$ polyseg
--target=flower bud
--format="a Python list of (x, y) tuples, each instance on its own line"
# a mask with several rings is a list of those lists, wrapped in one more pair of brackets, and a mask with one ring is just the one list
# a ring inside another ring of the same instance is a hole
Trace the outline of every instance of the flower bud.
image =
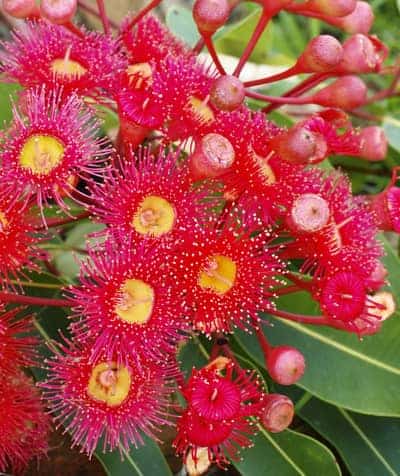
[(206, 447), (198, 447), (195, 451), (189, 450), (186, 457), (185, 462), (186, 469), (188, 476), (201, 476), (207, 471), (211, 464), (209, 456), (209, 449)]
[(277, 433), (286, 429), (292, 422), (294, 415), (294, 406), (292, 401), (287, 396), (279, 394), (268, 394), (265, 399), (265, 405), (261, 417), (263, 426), (269, 431), (273, 433)]
[(71, 20), (75, 14), (77, 9), (77, 0), (41, 0), (40, 8), (40, 12), (42, 17), (55, 24), (64, 24)]
[(331, 70), (341, 62), (343, 55), (343, 48), (339, 41), (331, 35), (320, 35), (310, 41), (305, 50), (297, 62), (297, 65), (302, 68), (303, 72), (323, 72)]
[(194, 179), (213, 178), (220, 176), (226, 172), (230, 168), (234, 161), (235, 157), (235, 152), (230, 141), (220, 134), (213, 133), (209, 133), (196, 142), (194, 153), (189, 157), (189, 168)]
[(312, 233), (320, 230), (327, 225), (330, 217), (330, 210), (329, 203), (319, 195), (311, 193), (307, 193), (299, 196), (294, 202), (288, 218), (288, 225), (295, 233)]
[(357, 0), (309, 0), (302, 6), (302, 10), (307, 10), (319, 13), (330, 16), (337, 17), (341, 17), (346, 16), (352, 13), (356, 7)]
[(368, 73), (380, 71), (381, 66), (387, 55), (388, 51), (385, 45), (376, 38), (367, 36), (363, 34), (356, 34), (345, 41), (343, 45), (343, 58), (339, 67), (340, 72), (351, 73)]
[(387, 152), (388, 146), (388, 142), (384, 131), (381, 127), (377, 126), (370, 126), (363, 129), (360, 134), (360, 157), (369, 161), (380, 161), (385, 159)]
[(346, 32), (352, 34), (360, 33), (367, 34), (370, 30), (374, 21), (374, 15), (371, 6), (367, 2), (363, 1), (357, 1), (356, 7), (352, 13), (346, 16), (338, 18), (330, 18), (328, 22), (342, 29)]
[(279, 346), (272, 348), (267, 357), (267, 368), (271, 378), (281, 385), (291, 385), (295, 383), (303, 376), (305, 369), (305, 360), (303, 354), (296, 348), (288, 346)]
[(393, 315), (396, 309), (396, 306), (393, 295), (392, 293), (386, 291), (382, 291), (377, 293), (372, 296), (372, 301), (376, 304), (371, 313), (379, 317), (380, 321), (384, 321)]
[(393, 186), (389, 186), (386, 190), (374, 196), (369, 196), (370, 206), (373, 212), (376, 225), (380, 230), (387, 231), (393, 231), (400, 234), (400, 188)]
[(313, 101), (317, 104), (328, 107), (337, 107), (346, 110), (352, 110), (364, 104), (367, 96), (367, 88), (364, 82), (356, 76), (344, 76), (333, 82), (333, 83), (317, 92), (313, 97)]
[(35, 0), (3, 0), (3, 8), (6, 13), (16, 18), (22, 19), (28, 17), (37, 11)]
[(196, 24), (200, 32), (211, 34), (215, 33), (219, 28), (225, 24), (228, 19), (230, 12), (230, 6), (227, 0), (196, 0), (193, 7), (193, 16)]
[(277, 152), (284, 161), (296, 164), (303, 164), (316, 163), (321, 161), (326, 157), (328, 150), (326, 142), (324, 138), (321, 134), (313, 132), (300, 125), (298, 125), (293, 127), (286, 132), (281, 134), (271, 141), (271, 148)]
[(210, 95), (210, 100), (214, 106), (223, 111), (232, 111), (238, 108), (243, 103), (245, 96), (245, 89), (243, 84), (239, 79), (234, 76), (228, 75), (224, 75), (217, 78), (211, 88)]

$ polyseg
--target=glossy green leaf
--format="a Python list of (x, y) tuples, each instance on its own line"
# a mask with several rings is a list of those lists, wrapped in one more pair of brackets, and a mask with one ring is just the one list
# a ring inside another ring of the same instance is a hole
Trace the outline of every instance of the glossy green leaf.
[(179, 5), (172, 5), (168, 10), (166, 16), (166, 23), (170, 31), (190, 46), (193, 47), (199, 39), (200, 35), (198, 32), (197, 27), (193, 19), (192, 13), (189, 9)]
[(18, 85), (14, 84), (4, 83), (0, 83), (0, 99), (1, 103), (0, 114), (0, 128), (4, 128), (5, 125), (11, 120), (12, 116), (12, 103), (11, 98), (15, 99), (16, 93), (20, 88)]
[(259, 434), (253, 438), (255, 444), (252, 448), (242, 451), (243, 460), (234, 464), (243, 476), (264, 476), (268, 475), (285, 476), (312, 476), (316, 475), (333, 476), (337, 476), (341, 474), (340, 470), (333, 455), (328, 448), (311, 437), (288, 430), (281, 433), (273, 434), (261, 429)]
[(172, 476), (172, 473), (159, 447), (154, 441), (145, 436), (144, 441), (145, 444), (137, 449), (133, 448), (129, 453), (123, 453), (123, 461), (119, 451), (104, 454), (99, 451), (95, 453), (97, 458), (101, 463), (109, 476), (148, 476), (152, 475), (156, 476)]
[[(398, 314), (383, 323), (382, 330), (374, 336), (367, 336), (361, 341), (353, 334), (325, 327), (307, 326), (283, 319), (271, 318), (274, 327), (265, 327), (265, 331), (273, 345), (282, 344), (293, 345), (304, 353), (307, 363), (306, 371), (298, 385), (321, 399), (344, 408), (362, 413), (385, 416), (400, 416), (400, 400), (399, 396), (400, 380), (400, 354), (398, 349), (400, 338), (400, 320)], [(279, 306), (296, 313), (314, 314), (317, 312), (315, 303), (304, 293), (298, 293), (281, 300)], [(390, 245), (385, 241), (386, 254), (385, 263), (389, 271), (389, 278), (392, 284), (392, 290), (397, 297), (400, 295), (400, 262)], [(263, 356), (254, 336), (239, 332), (238, 337), (239, 341), (248, 354), (257, 361), (259, 365), (263, 365)]]
[(361, 415), (326, 403), (313, 397), (299, 410), (298, 414), (331, 443), (335, 446), (353, 476), (395, 476), (400, 474), (400, 447), (398, 443), (400, 439), (400, 419)]
[(382, 126), (384, 130), (388, 140), (389, 144), (398, 152), (400, 152), (400, 120), (394, 117), (390, 116), (386, 116), (383, 121)]

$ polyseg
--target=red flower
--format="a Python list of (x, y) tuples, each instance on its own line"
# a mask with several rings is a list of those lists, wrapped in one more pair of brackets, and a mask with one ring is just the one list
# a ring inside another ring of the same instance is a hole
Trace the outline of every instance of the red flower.
[(49, 364), (49, 379), (40, 385), (44, 388), (44, 396), (50, 407), (56, 422), (63, 424), (72, 437), (73, 446), (78, 445), (91, 456), (101, 439), (103, 452), (119, 449), (121, 453), (129, 450), (129, 446), (143, 444), (142, 433), (153, 437), (163, 424), (168, 423), (166, 411), (167, 397), (170, 391), (168, 382), (172, 374), (166, 364), (163, 368), (148, 361), (145, 369), (141, 370), (135, 366), (119, 364), (113, 359), (101, 355), (96, 365), (90, 362), (91, 346), (89, 341), (83, 350), (67, 341), (62, 347), (63, 353), (59, 353)]
[(183, 394), (187, 402), (187, 408), (178, 421), (178, 434), (174, 444), (179, 454), (190, 455), (196, 463), (197, 451), (207, 448), (209, 460), (222, 464), (228, 463), (228, 457), (236, 459), (239, 448), (251, 446), (248, 436), (256, 431), (246, 417), (257, 415), (262, 407), (264, 395), (261, 391), (260, 382), (251, 375), (242, 371), (235, 377), (233, 363), (227, 359), (219, 366), (218, 359), (200, 370), (193, 370), (187, 385), (183, 390)]
[(216, 219), (210, 222), (210, 226), (199, 229), (188, 235), (186, 244), (178, 249), (179, 272), (178, 276), (187, 292), (187, 299), (194, 312), (194, 327), (207, 333), (218, 331), (231, 331), (234, 326), (244, 327), (258, 319), (258, 312), (271, 305), (271, 290), (276, 275), (282, 272), (282, 265), (267, 247), (271, 235), (266, 231), (253, 235), (250, 229), (239, 230), (235, 223), (235, 216), (227, 216), (227, 222), (222, 228)]
[(131, 245), (131, 236), (123, 234), (118, 239), (107, 241), (103, 251), (90, 250), (90, 260), (82, 266), (80, 285), (71, 289), (75, 315), (75, 321), (72, 327), (77, 338), (83, 341), (91, 340), (91, 362), (97, 362), (102, 355), (109, 359), (117, 354), (117, 360), (125, 365), (130, 362), (146, 365), (150, 358), (162, 363), (168, 355), (174, 353), (176, 345), (188, 328), (186, 300), (176, 279), (176, 272), (170, 263), (170, 256), (166, 250), (145, 244)]
[[(136, 157), (131, 154), (124, 160), (119, 161), (116, 168), (107, 174), (103, 184), (96, 184), (92, 185), (93, 212), (101, 222), (109, 225), (108, 230), (134, 236), (135, 241), (145, 238), (152, 239), (171, 245), (182, 239), (182, 235), (193, 229), (198, 228), (200, 224), (204, 222), (211, 212), (212, 206), (216, 206), (216, 200), (209, 199), (205, 201), (208, 191), (204, 188), (193, 189), (187, 165), (178, 163), (180, 153), (161, 153), (155, 158), (147, 148)], [(117, 195), (119, 200), (114, 200)]]
[(0, 54), (0, 58), (2, 65), (2, 72), (6, 74), (8, 80), (18, 82), (25, 87), (30, 87), (38, 85), (45, 85), (50, 88), (58, 85), (63, 86), (63, 93), (66, 98), (73, 91), (80, 95), (91, 94), (97, 94), (101, 88), (110, 89), (115, 80), (115, 76), (126, 67), (126, 61), (119, 51), (118, 41), (99, 33), (82, 31), (81, 37), (71, 33), (62, 26), (41, 21), (25, 23), (23, 28), (14, 32), (12, 41), (2, 43), (4, 50)]
[(108, 154), (108, 149), (101, 151), (101, 143), (95, 136), (98, 124), (91, 112), (83, 108), (83, 103), (77, 96), (71, 95), (63, 102), (60, 93), (43, 88), (27, 91), (23, 108), (14, 108), (14, 118), (1, 149), (2, 170), (0, 174), (1, 196), (14, 201), (21, 197), (27, 200), (35, 196), (41, 211), (51, 198), (64, 210), (68, 208), (63, 200), (63, 196), (70, 195), (73, 189), (71, 178), (95, 171), (94, 167), (98, 164), (101, 155)]
[(0, 371), (2, 389), (0, 393), (0, 472), (12, 471), (12, 474), (19, 475), (24, 473), (29, 462), (46, 454), (48, 448), (47, 439), (49, 428), (49, 420), (42, 407), (38, 393), (31, 380), (20, 371), (15, 372), (13, 376), (2, 375)]
[(36, 338), (29, 336), (32, 331), (31, 321), (29, 316), (25, 316), (21, 318), (17, 318), (17, 313), (21, 310), (17, 308), (0, 314), (0, 376), (15, 374), (16, 369), (20, 366), (29, 366), (33, 365), (36, 356), (36, 352), (35, 348), (37, 344)]

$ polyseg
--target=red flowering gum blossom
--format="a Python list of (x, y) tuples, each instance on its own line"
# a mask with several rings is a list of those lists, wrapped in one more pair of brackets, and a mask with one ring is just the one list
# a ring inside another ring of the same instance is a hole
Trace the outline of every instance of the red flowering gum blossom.
[(374, 214), (376, 224), (379, 229), (387, 231), (393, 231), (400, 234), (400, 188), (395, 186), (389, 186), (382, 192), (374, 196), (368, 197), (371, 209)]
[(258, 311), (271, 304), (271, 290), (277, 274), (282, 272), (282, 264), (268, 249), (269, 233), (265, 231), (254, 236), (250, 227), (247, 231), (242, 231), (238, 234), (233, 215), (226, 217), (226, 225), (222, 228), (217, 220), (212, 220), (207, 227), (188, 234), (186, 244), (180, 247), (177, 259), (181, 267), (178, 275), (183, 289), (187, 290), (188, 303), (194, 310), (193, 320), (195, 328), (208, 334), (217, 331), (230, 331), (234, 326), (247, 327), (249, 323), (258, 319)]
[(45, 456), (48, 450), (47, 439), (49, 431), (49, 419), (43, 410), (38, 392), (32, 381), (19, 370), (14, 369), (14, 376), (5, 376), (0, 372), (2, 389), (0, 393), (0, 472), (5, 473), (12, 472), (13, 475), (19, 476), (24, 474), (31, 460)]
[(30, 316), (16, 317), (20, 309), (14, 309), (0, 314), (0, 375), (4, 376), (8, 376), (15, 373), (17, 367), (22, 366), (29, 366), (34, 365), (36, 354), (37, 339), (28, 335), (33, 329)]
[(150, 360), (161, 363), (167, 354), (172, 354), (178, 342), (184, 338), (184, 333), (188, 328), (188, 310), (185, 299), (182, 295), (182, 288), (177, 280), (177, 272), (170, 264), (171, 258), (166, 250), (152, 246), (147, 242), (136, 245), (131, 244), (131, 237), (124, 234), (118, 239), (107, 241), (103, 251), (90, 250), (89, 254), (90, 260), (83, 265), (79, 285), (71, 289), (75, 321), (72, 326), (75, 336), (82, 341), (91, 340), (91, 362), (98, 362), (102, 354), (109, 360), (115, 354), (119, 363), (126, 365), (133, 361), (137, 365), (145, 364)]
[(200, 32), (204, 34), (211, 35), (217, 31), (222, 26), (223, 26), (228, 19), (230, 11), (230, 6), (227, 0), (196, 0), (193, 7), (193, 18)]
[(39, 236), (35, 233), (35, 227), (36, 221), (31, 213), (21, 201), (10, 200), (7, 196), (0, 199), (0, 270), (1, 286), (4, 287), (8, 285), (10, 279), (14, 279), (19, 277), (22, 268), (35, 269), (34, 258), (43, 258), (43, 252), (34, 246), (38, 243)]
[(303, 354), (296, 348), (288, 346), (278, 346), (273, 348), (268, 352), (267, 361), (267, 368), (271, 378), (281, 385), (291, 385), (295, 383), (303, 376), (306, 363)]
[(228, 457), (236, 459), (239, 447), (248, 447), (251, 443), (247, 436), (256, 430), (246, 419), (250, 416), (258, 417), (264, 396), (259, 381), (243, 371), (235, 377), (233, 364), (229, 359), (225, 359), (223, 366), (214, 365), (215, 361), (211, 362), (208, 366), (199, 370), (193, 370), (187, 385), (182, 392), (187, 402), (187, 408), (178, 421), (178, 434), (174, 443), (178, 453), (183, 455), (190, 453), (194, 462), (198, 457), (198, 451), (207, 448), (209, 461), (214, 461), (221, 465), (227, 463)]
[(227, 172), (233, 164), (235, 157), (235, 152), (230, 141), (220, 134), (209, 133), (195, 141), (195, 149), (189, 158), (189, 166), (191, 174), (194, 179), (195, 180), (207, 178), (215, 178), (220, 176)]
[(297, 67), (303, 72), (325, 72), (333, 69), (341, 62), (343, 55), (343, 47), (337, 39), (330, 35), (319, 35), (311, 40), (297, 62)]
[(63, 194), (72, 192), (71, 177), (94, 173), (94, 167), (104, 160), (101, 156), (109, 153), (107, 148), (101, 149), (102, 142), (96, 138), (98, 123), (92, 112), (84, 108), (82, 100), (75, 95), (71, 95), (64, 101), (59, 91), (49, 91), (44, 87), (40, 89), (29, 90), (24, 98), (24, 110), (26, 114), (22, 113), (21, 108), (14, 107), (13, 113), (14, 117), (6, 138), (1, 147), (0, 154), (2, 169), (0, 175), (1, 195), (15, 201), (20, 198), (27, 200), (35, 197), (41, 211), (49, 199), (54, 199), (64, 211), (67, 207), (63, 200)]
[(210, 99), (213, 105), (220, 110), (225, 111), (232, 111), (238, 108), (243, 102), (245, 98), (245, 89), (243, 84), (237, 77), (229, 75), (224, 75), (215, 80), (211, 88), (210, 95)]
[(35, 0), (3, 0), (2, 5), (5, 12), (10, 15), (14, 17), (22, 19), (27, 17), (31, 15), (37, 11), (36, 3)]
[(118, 41), (96, 32), (87, 32), (82, 29), (82, 37), (75, 35), (62, 26), (40, 21), (38, 22), (27, 22), (22, 29), (13, 31), (11, 41), (2, 42), (3, 49), (0, 53), (1, 72), (5, 74), (7, 81), (18, 82), (24, 87), (47, 85), (50, 89), (58, 85), (63, 87), (63, 93), (66, 98), (73, 91), (80, 95), (91, 94), (97, 94), (104, 89), (111, 90), (115, 82), (115, 78), (127, 67), (126, 59), (121, 53)]
[(387, 154), (388, 145), (388, 141), (386, 135), (384, 131), (381, 127), (377, 126), (370, 126), (361, 130), (359, 135), (360, 141), (360, 158), (373, 162), (376, 161), (380, 161), (385, 159)]
[(264, 399), (264, 405), (261, 416), (263, 426), (269, 431), (273, 433), (278, 433), (288, 428), (292, 421), (294, 416), (294, 406), (292, 401), (287, 396), (280, 394), (267, 394)]
[(90, 343), (84, 350), (67, 341), (61, 348), (61, 352), (48, 362), (48, 380), (41, 384), (46, 402), (49, 406), (57, 424), (63, 424), (72, 437), (73, 446), (77, 445), (91, 457), (101, 439), (102, 447), (98, 449), (106, 452), (119, 448), (120, 452), (128, 451), (131, 444), (137, 446), (143, 443), (142, 432), (154, 438), (154, 432), (167, 422), (168, 417), (166, 411), (167, 397), (170, 391), (170, 379), (173, 372), (166, 364), (163, 368), (148, 360), (145, 371), (141, 371), (138, 367), (120, 364), (103, 356), (95, 365), (90, 362)]
[(343, 73), (366, 73), (379, 72), (382, 66), (383, 61), (386, 59), (388, 52), (388, 48), (377, 38), (373, 36), (367, 36), (363, 34), (356, 34), (344, 41), (343, 48), (343, 58), (339, 66), (334, 70)]
[(313, 102), (320, 105), (328, 107), (337, 107), (346, 110), (352, 110), (359, 107), (365, 103), (367, 95), (367, 87), (363, 81), (356, 76), (345, 76), (336, 80), (328, 86), (322, 89), (313, 95)]
[[(210, 197), (209, 201), (203, 200), (213, 192), (205, 187), (192, 188), (192, 182), (186, 162), (179, 164), (180, 151), (167, 153), (160, 152), (158, 156), (153, 156), (147, 148), (135, 156), (131, 152), (106, 174), (106, 178), (102, 184), (91, 184), (91, 195), (94, 203), (92, 211), (99, 221), (108, 225), (108, 230), (112, 233), (117, 231), (129, 236), (132, 232), (136, 241), (145, 238), (163, 242), (163, 245), (174, 245), (189, 230), (195, 229), (211, 215), (211, 208), (219, 202)], [(118, 202), (114, 199), (118, 195)]]
[(41, 0), (40, 5), (40, 12), (43, 18), (44, 18), (52, 23), (59, 24), (63, 24), (71, 21), (75, 14), (77, 9), (77, 0)]
[(152, 63), (157, 69), (161, 62), (169, 55), (174, 57), (183, 56), (192, 56), (193, 54), (189, 48), (181, 41), (172, 35), (170, 31), (153, 15), (149, 14), (137, 23), (133, 29), (126, 28), (131, 22), (131, 17), (126, 18), (121, 27), (121, 38), (128, 52), (130, 65), (140, 65)]

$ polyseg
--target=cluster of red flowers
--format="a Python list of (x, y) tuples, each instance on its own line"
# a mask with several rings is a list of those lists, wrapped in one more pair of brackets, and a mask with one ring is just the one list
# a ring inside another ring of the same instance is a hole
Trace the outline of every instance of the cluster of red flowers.
[[(3, 45), (0, 57), (3, 79), (22, 85), (9, 130), (4, 132), (0, 150), (0, 269), (6, 302), (24, 270), (35, 268), (44, 256), (39, 243), (48, 238), (49, 228), (60, 223), (48, 217), (48, 208), (55, 205), (73, 219), (73, 201), (104, 227), (92, 239), (77, 284), (67, 290), (67, 298), (60, 304), (71, 307), (70, 339), (59, 343), (59, 351), (48, 364), (48, 380), (40, 385), (55, 420), (65, 426), (73, 441), (91, 455), (100, 443), (104, 451), (141, 444), (143, 433), (155, 437), (162, 424), (177, 424), (176, 451), (196, 465), (201, 455), (209, 462), (223, 463), (236, 456), (238, 447), (246, 447), (260, 422), (270, 431), (280, 431), (290, 424), (294, 406), (287, 397), (268, 393), (260, 379), (240, 368), (226, 338), (237, 327), (257, 333), (271, 378), (285, 386), (296, 382), (304, 373), (305, 361), (299, 350), (286, 345), (271, 347), (261, 328), (260, 310), (279, 317), (317, 325), (326, 325), (363, 335), (376, 332), (395, 306), (389, 293), (379, 291), (387, 273), (381, 262), (382, 248), (376, 237), (378, 229), (400, 231), (400, 189), (395, 186), (397, 170), (387, 189), (376, 197), (353, 197), (349, 180), (338, 170), (327, 172), (316, 165), (331, 155), (344, 154), (371, 161), (385, 159), (386, 141), (379, 127), (354, 129), (346, 113), (367, 103), (367, 88), (358, 74), (380, 72), (388, 51), (376, 37), (367, 35), (374, 17), (366, 1), (258, 1), (262, 8), (259, 23), (233, 74), (227, 74), (215, 51), (211, 36), (225, 23), (238, 2), (225, 0), (196, 0), (193, 13), (202, 40), (191, 50), (147, 12), (160, 2), (155, 0), (142, 12), (125, 20), (114, 39), (102, 3), (98, 2), (105, 33), (87, 31), (71, 22), (77, 2), (42, 1), (40, 11), (34, 1), (4, 1), (10, 14), (28, 19)], [(28, 331), (9, 311), (0, 318), (0, 375), (10, 389), (0, 398), (0, 471), (10, 464), (18, 473), (29, 458), (44, 451), (47, 424), (28, 379), (14, 366), (31, 365), (30, 337), (16, 338), (14, 334)], [(342, 45), (333, 36), (323, 35), (313, 39), (292, 68), (276, 75), (243, 83), (238, 76), (270, 18), (282, 10), (321, 19), (352, 34)], [(186, 383), (177, 363), (177, 349), (195, 333), (215, 339), (209, 365), (194, 371)], [(267, 113), (282, 104), (318, 104), (320, 110), (290, 128), (279, 127), (267, 119)], [(275, 297), (304, 290), (319, 304), (322, 316), (301, 316), (276, 308)], [(98, 104), (118, 112), (120, 127), (115, 143), (99, 138)], [(281, 97), (265, 96), (253, 88), (303, 73), (311, 76)], [(173, 413), (169, 407), (171, 393), (180, 390), (187, 406)], [(246, 106), (246, 97), (270, 104), (257, 112)], [(205, 65), (197, 56), (205, 44), (215, 65)], [(322, 82), (324, 86), (311, 95), (303, 95)], [(9, 414), (16, 420), (10, 429)]]

